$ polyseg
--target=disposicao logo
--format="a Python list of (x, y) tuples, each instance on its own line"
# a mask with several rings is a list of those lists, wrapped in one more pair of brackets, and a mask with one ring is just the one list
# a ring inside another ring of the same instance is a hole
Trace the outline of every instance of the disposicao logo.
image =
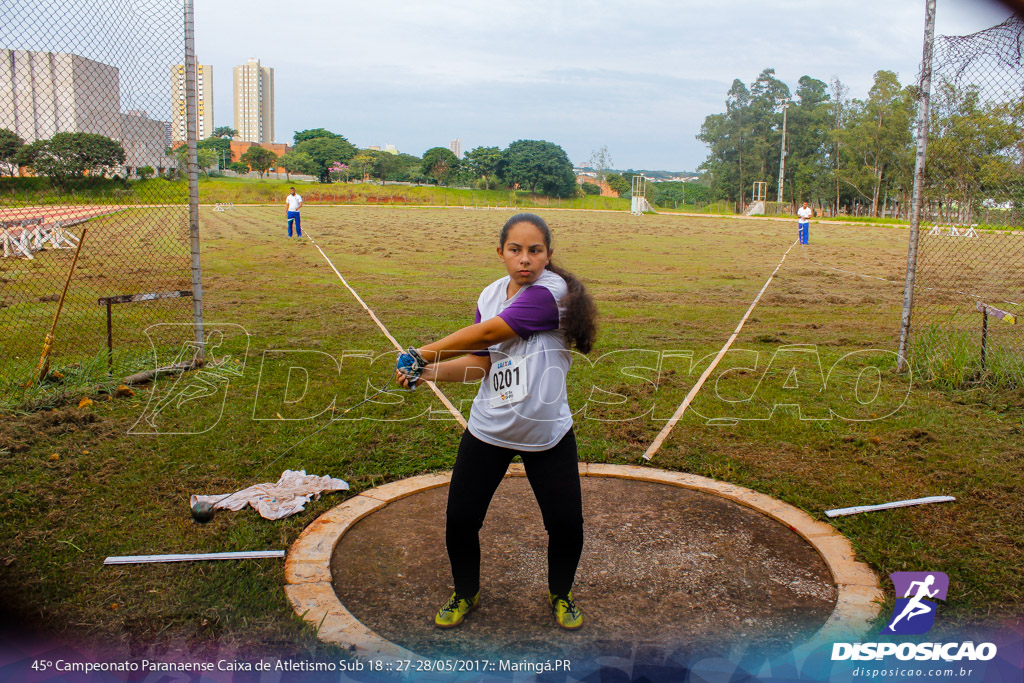
[[(938, 604), (932, 600), (946, 600), (949, 584), (948, 576), (941, 572), (897, 572), (890, 575), (894, 585), (896, 598), (892, 616), (880, 635), (920, 635), (928, 632), (934, 624)], [(880, 660), (893, 655), (899, 660), (938, 661), (989, 661), (997, 655), (997, 647), (991, 643), (981, 643), (977, 645), (970, 641), (961, 643), (899, 643), (893, 642), (833, 643), (832, 660)]]
[(937, 606), (931, 599), (945, 600), (947, 595), (949, 580), (947, 575), (941, 572), (897, 572), (890, 575), (895, 588), (896, 599), (892, 617), (883, 633), (906, 635), (920, 635), (929, 631), (934, 623)]

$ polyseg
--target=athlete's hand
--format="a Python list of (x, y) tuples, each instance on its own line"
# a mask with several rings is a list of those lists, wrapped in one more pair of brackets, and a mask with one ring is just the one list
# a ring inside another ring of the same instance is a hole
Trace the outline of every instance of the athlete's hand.
[(417, 382), (428, 364), (421, 354), (414, 347), (410, 347), (407, 352), (399, 355), (396, 364), (396, 380), (403, 386), (410, 389), (415, 389)]

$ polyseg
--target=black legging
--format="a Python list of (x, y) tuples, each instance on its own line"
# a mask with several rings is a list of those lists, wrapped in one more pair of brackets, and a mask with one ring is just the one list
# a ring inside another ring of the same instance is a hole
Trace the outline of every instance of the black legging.
[(540, 452), (521, 452), (491, 445), (479, 440), (467, 430), (463, 434), (452, 476), (447, 506), (446, 543), (454, 580), (455, 590), (461, 596), (471, 597), (480, 590), (480, 546), (478, 533), (483, 524), (489, 504), (513, 457), (521, 454), (527, 476), (539, 504), (548, 537), (548, 587), (553, 594), (564, 595), (571, 589), (583, 546), (583, 520), (575, 435), (571, 429), (552, 449)]

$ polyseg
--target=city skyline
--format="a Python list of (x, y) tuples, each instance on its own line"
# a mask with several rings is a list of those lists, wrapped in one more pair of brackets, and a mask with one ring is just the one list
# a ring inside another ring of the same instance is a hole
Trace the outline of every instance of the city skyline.
[[(865, 98), (876, 70), (895, 70), (903, 85), (914, 84), (920, 64), (925, 2), (866, 0), (854, 6), (816, 0), (794, 0), (779, 6), (738, 0), (728, 6), (705, 2), (670, 3), (645, 0), (627, 8), (610, 3), (540, 3), (531, 0), (499, 8), (443, 3), (431, 7), (388, 3), (339, 7), (310, 0), (294, 22), (304, 45), (339, 46), (339, 50), (270, 51), (279, 78), (276, 114), (277, 137), (289, 142), (295, 130), (323, 127), (343, 135), (360, 148), (389, 142), (415, 156), (460, 137), (465, 152), (479, 146), (506, 146), (517, 138), (544, 139), (561, 145), (575, 164), (585, 163), (593, 151), (606, 144), (617, 167), (693, 171), (706, 157), (706, 147), (695, 139), (706, 116), (724, 111), (726, 94), (735, 77), (749, 84), (768, 66), (793, 90), (804, 74), (827, 82), (836, 75), (850, 90), (850, 97)], [(271, 12), (269, 0), (228, 1), (196, 7), (197, 52), (210, 64), (237, 63), (238, 56), (279, 40), (274, 26), (256, 24), (227, 36), (217, 28), (237, 21), (240, 12)], [(936, 21), (936, 35), (962, 35), (988, 28), (1010, 16), (1004, 5), (983, 0), (939, 0)], [(332, 31), (337, 24), (389, 27), (385, 34), (357, 30), (346, 34), (343, 51)], [(224, 100), (217, 103), (217, 120), (231, 120)], [(219, 90), (226, 87), (221, 68)]]

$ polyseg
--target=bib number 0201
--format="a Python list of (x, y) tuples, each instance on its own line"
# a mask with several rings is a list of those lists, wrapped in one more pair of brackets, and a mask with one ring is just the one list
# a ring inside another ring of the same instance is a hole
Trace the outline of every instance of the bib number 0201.
[(520, 367), (512, 367), (502, 370), (498, 370), (492, 373), (492, 386), (495, 392), (500, 392), (509, 388), (520, 384)]
[(528, 394), (526, 365), (524, 356), (510, 356), (492, 364), (489, 377), (492, 393), (492, 405), (510, 405), (523, 400)]

